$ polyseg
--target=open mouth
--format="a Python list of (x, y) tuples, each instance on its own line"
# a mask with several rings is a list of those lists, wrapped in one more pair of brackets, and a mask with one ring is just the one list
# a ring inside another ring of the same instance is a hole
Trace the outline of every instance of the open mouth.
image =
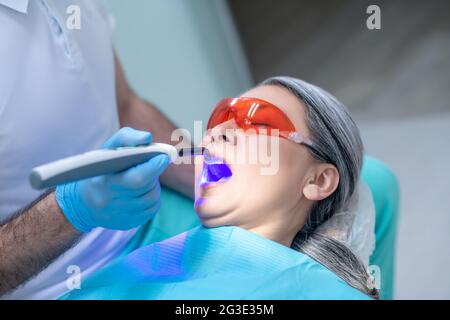
[(230, 168), (223, 159), (210, 155), (212, 156), (205, 157), (203, 165), (203, 168), (200, 183), (201, 186), (204, 187), (211, 185), (219, 184), (225, 182), (231, 178), (232, 172)]

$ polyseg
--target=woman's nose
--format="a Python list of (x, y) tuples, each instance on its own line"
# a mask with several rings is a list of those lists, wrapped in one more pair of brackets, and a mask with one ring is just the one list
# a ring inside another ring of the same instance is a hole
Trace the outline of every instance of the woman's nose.
[(207, 131), (203, 140), (203, 144), (205, 145), (213, 143), (229, 143), (235, 145), (237, 144), (237, 137), (236, 133), (237, 127), (232, 125), (231, 123), (225, 123), (212, 128)]
[(231, 134), (227, 133), (219, 133), (211, 136), (211, 141), (212, 143), (219, 142), (230, 142), (231, 140), (229, 136)]

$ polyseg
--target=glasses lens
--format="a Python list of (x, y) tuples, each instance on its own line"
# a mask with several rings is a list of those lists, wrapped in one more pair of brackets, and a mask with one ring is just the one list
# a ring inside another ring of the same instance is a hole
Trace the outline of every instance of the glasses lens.
[(218, 125), (230, 119), (230, 102), (233, 100), (229, 98), (220, 101), (215, 108), (212, 113), (208, 122), (207, 127), (208, 130), (213, 128)]
[(241, 126), (245, 129), (252, 129), (259, 133), (263, 132), (268, 134), (272, 134), (272, 130), (285, 131), (295, 131), (295, 128), (292, 123), (282, 110), (267, 102), (260, 100), (249, 100), (246, 107), (241, 109), (238, 117), (241, 123)]
[(208, 122), (207, 129), (210, 129), (234, 117), (235, 120), (238, 126), (244, 130), (254, 130), (258, 133), (272, 134), (272, 130), (285, 131), (295, 131), (295, 127), (282, 110), (275, 106), (265, 101), (254, 98), (229, 98), (223, 100), (216, 106)]

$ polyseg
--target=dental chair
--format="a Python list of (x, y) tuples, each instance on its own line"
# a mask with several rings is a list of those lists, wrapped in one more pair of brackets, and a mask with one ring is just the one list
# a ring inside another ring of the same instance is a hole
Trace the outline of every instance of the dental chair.
[[(370, 265), (374, 267), (374, 277), (381, 286), (380, 295), (382, 299), (392, 299), (393, 293), (396, 229), (397, 231), (399, 195), (399, 189), (397, 179), (391, 170), (380, 161), (365, 155), (361, 178), (369, 187), (372, 193), (375, 206), (375, 232), (376, 240), (375, 249), (370, 258)], [(200, 221), (194, 210), (192, 200), (178, 193), (163, 187), (161, 193), (162, 206), (153, 220), (141, 227), (122, 253), (121, 257), (140, 247), (169, 238), (199, 225)]]
[(395, 253), (399, 203), (399, 187), (398, 182), (394, 174), (385, 164), (378, 160), (369, 156), (365, 156), (361, 174), (362, 180), (366, 182), (371, 190), (375, 206), (376, 217), (375, 218), (375, 234), (376, 238), (375, 249), (370, 258), (370, 264), (379, 267), (381, 284), (380, 295), (382, 299), (389, 300), (393, 299), (393, 292), (395, 265)]

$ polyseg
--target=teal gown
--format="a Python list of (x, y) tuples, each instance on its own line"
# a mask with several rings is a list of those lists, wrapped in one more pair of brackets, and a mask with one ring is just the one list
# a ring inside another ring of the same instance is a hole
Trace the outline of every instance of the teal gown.
[(73, 290), (63, 298), (67, 299), (242, 299), (368, 299), (369, 297), (349, 285), (329, 270), (306, 255), (239, 227), (227, 226), (212, 228), (199, 226), (162, 241), (145, 246), (130, 253), (81, 282), (81, 289)]

